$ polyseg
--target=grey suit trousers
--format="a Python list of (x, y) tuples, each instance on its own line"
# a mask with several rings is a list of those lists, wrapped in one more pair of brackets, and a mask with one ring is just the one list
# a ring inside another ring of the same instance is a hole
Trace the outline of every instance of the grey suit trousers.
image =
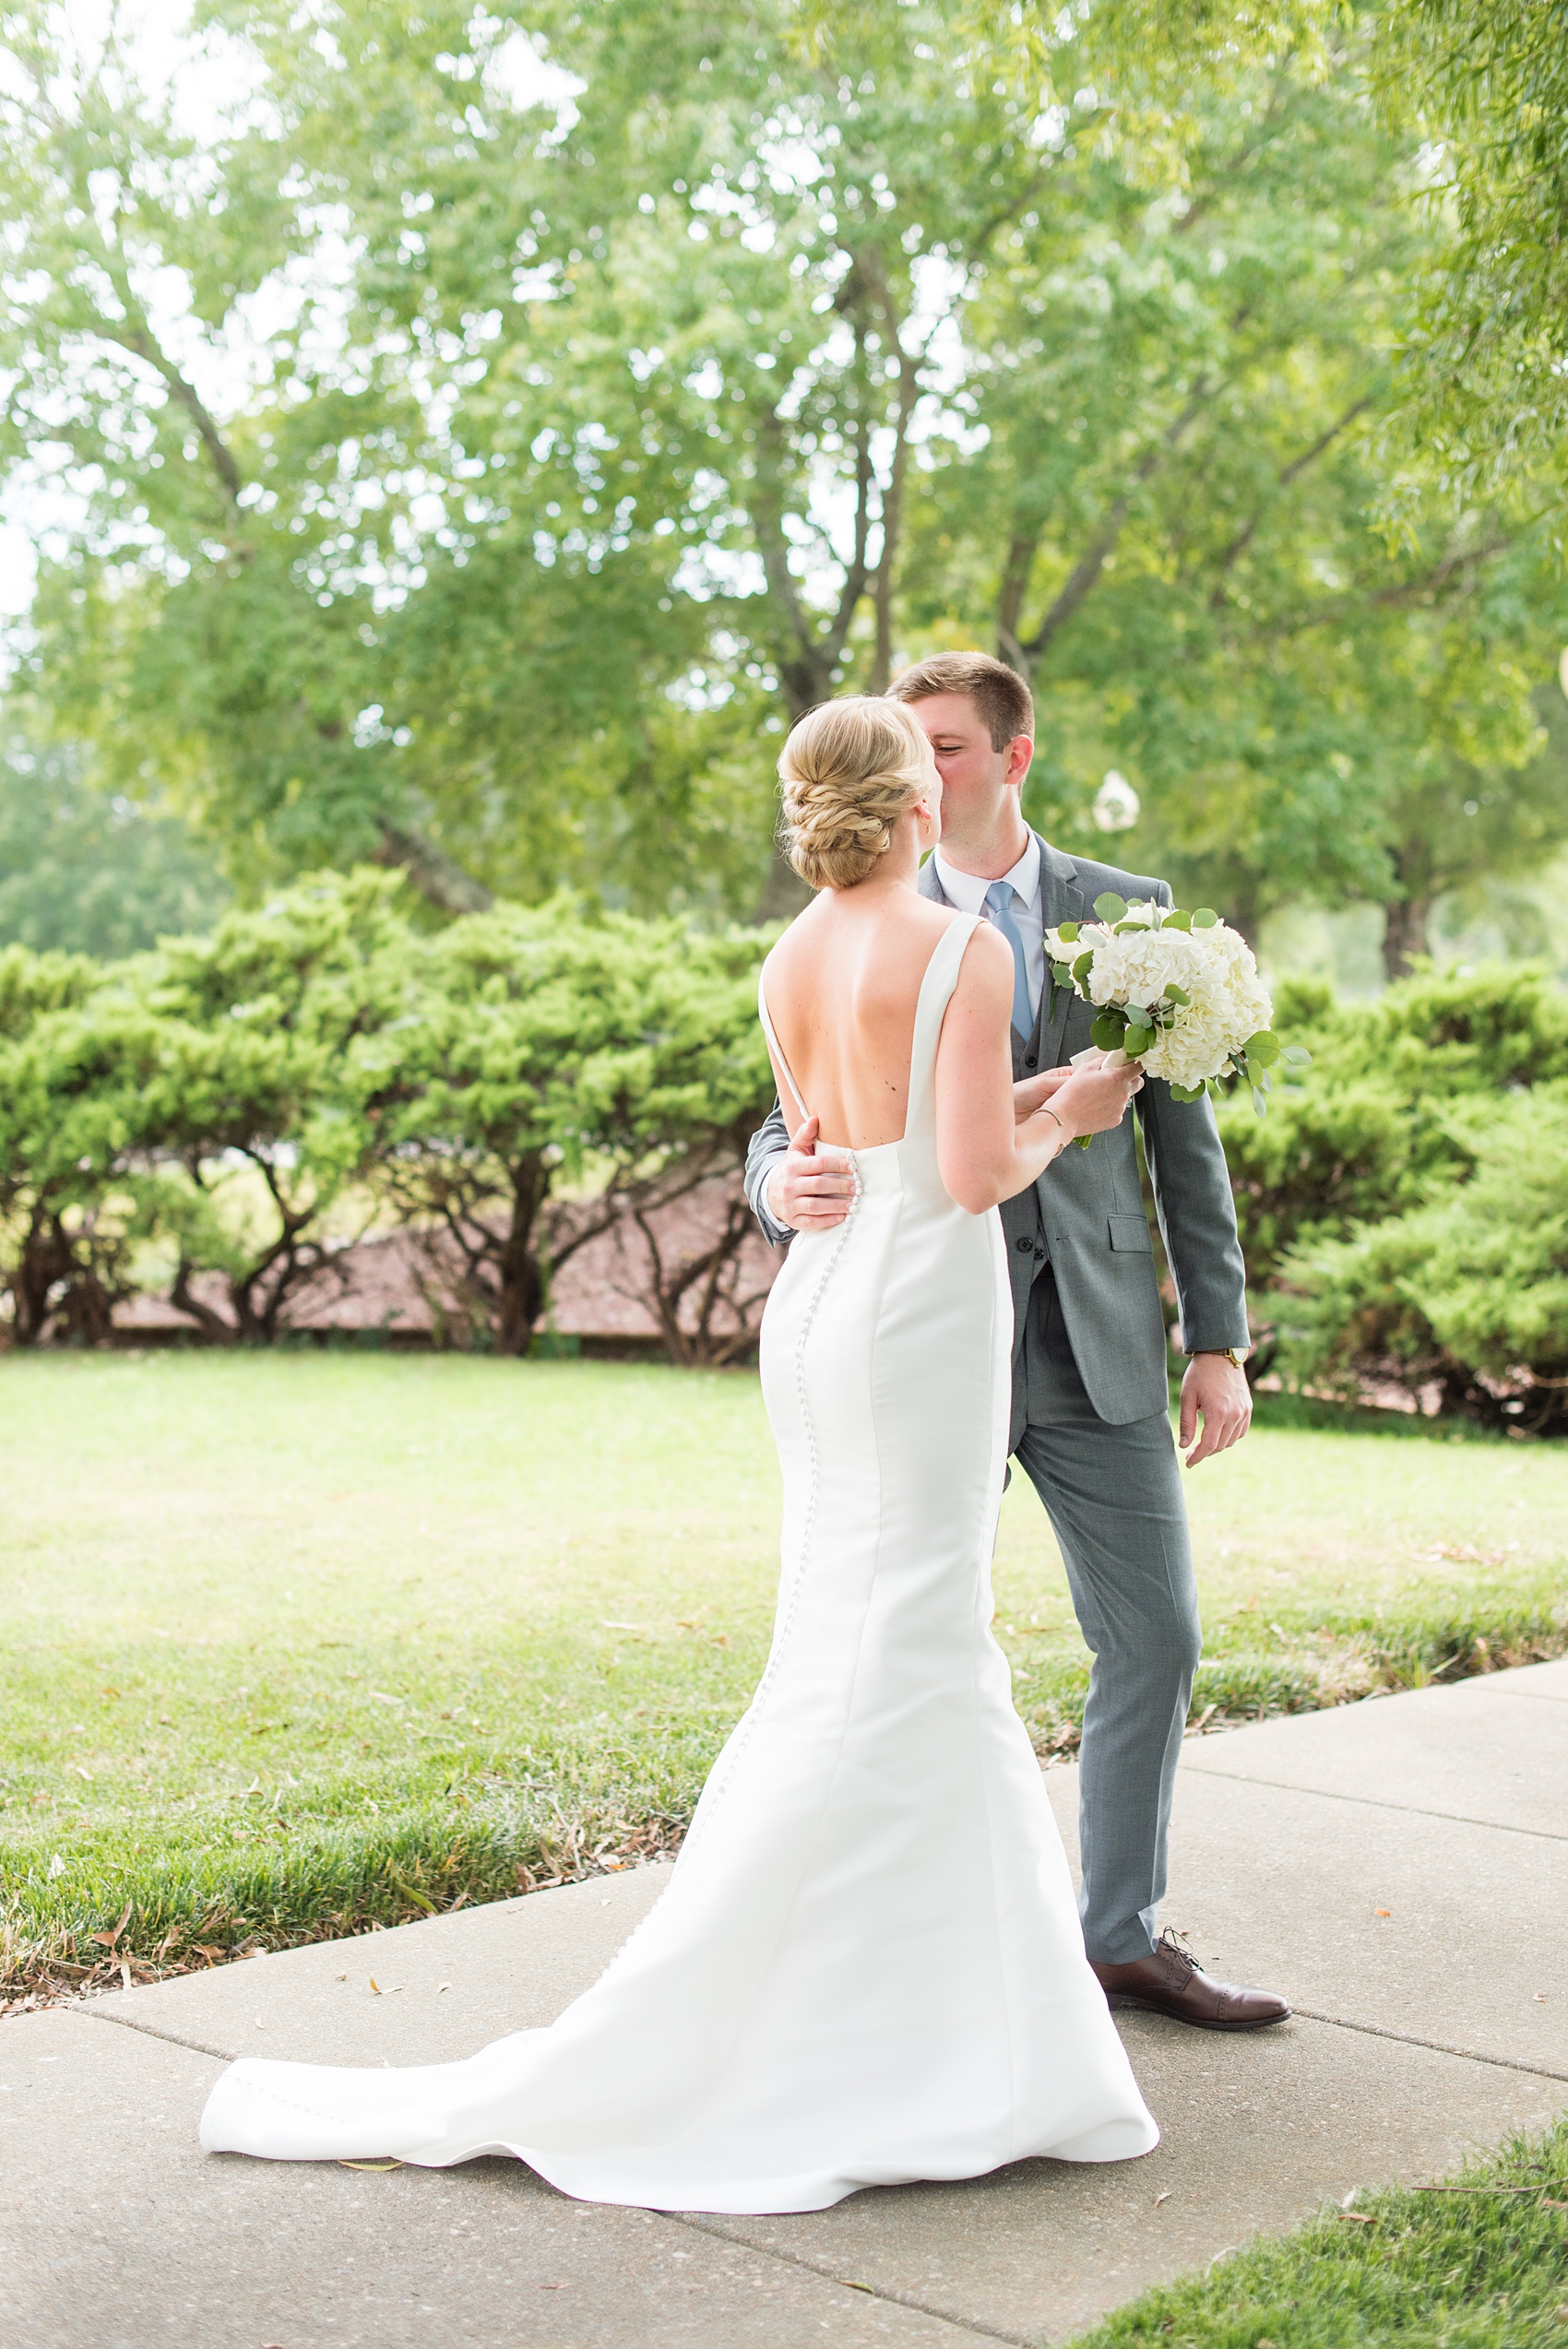
[(1089, 1960), (1114, 1964), (1146, 1956), (1154, 1944), (1157, 1907), (1165, 1889), (1169, 1822), (1174, 1777), (1201, 1639), (1185, 1511), (1170, 1421), (1163, 1412), (1113, 1427), (1097, 1415), (1079, 1374), (1050, 1264), (1033, 1283), (1023, 1340), (1028, 1418), (1014, 1450), (1048, 1513), (1062, 1552), (1079, 1626), (1094, 1657), (1080, 1755), (1081, 1913)]

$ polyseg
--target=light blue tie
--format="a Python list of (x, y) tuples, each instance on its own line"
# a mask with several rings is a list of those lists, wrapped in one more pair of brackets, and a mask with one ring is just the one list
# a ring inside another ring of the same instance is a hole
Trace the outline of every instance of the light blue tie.
[(1032, 1015), (1025, 949), (1011, 909), (1015, 893), (1011, 882), (998, 881), (987, 888), (985, 902), (992, 911), (994, 926), (1011, 947), (1014, 960), (1014, 993), (1012, 1026), (1026, 1041), (1032, 1032)]

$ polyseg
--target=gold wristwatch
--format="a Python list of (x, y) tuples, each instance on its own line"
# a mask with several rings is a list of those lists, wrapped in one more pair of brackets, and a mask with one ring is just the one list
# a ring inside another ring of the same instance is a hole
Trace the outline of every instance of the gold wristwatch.
[(1198, 1351), (1218, 1354), (1227, 1358), (1236, 1367), (1243, 1367), (1253, 1349), (1249, 1347), (1227, 1347), (1222, 1348), (1198, 1349)]

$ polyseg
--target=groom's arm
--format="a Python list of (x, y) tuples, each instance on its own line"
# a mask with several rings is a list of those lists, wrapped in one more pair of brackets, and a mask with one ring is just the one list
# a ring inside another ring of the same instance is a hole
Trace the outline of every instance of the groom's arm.
[(1229, 1170), (1210, 1101), (1176, 1102), (1164, 1081), (1149, 1078), (1136, 1097), (1157, 1213), (1177, 1292), (1183, 1351), (1189, 1356), (1249, 1346), (1244, 1273)]
[(743, 1181), (745, 1197), (769, 1245), (787, 1245), (795, 1235), (790, 1228), (780, 1224), (768, 1213), (766, 1204), (767, 1183), (789, 1153), (790, 1134), (778, 1097), (764, 1125), (753, 1135), (748, 1147)]
[(747, 1201), (770, 1245), (787, 1245), (798, 1232), (818, 1232), (837, 1228), (849, 1215), (854, 1194), (854, 1179), (842, 1150), (816, 1143), (816, 1121), (808, 1119), (792, 1138), (777, 1097), (772, 1113), (749, 1145), (743, 1184)]
[[(1148, 1079), (1136, 1098), (1158, 1218), (1177, 1292), (1183, 1353), (1192, 1356), (1249, 1347), (1244, 1267), (1227, 1161), (1209, 1099), (1177, 1103), (1164, 1081)], [(1156, 882), (1154, 894), (1166, 908), (1173, 902), (1168, 883)]]

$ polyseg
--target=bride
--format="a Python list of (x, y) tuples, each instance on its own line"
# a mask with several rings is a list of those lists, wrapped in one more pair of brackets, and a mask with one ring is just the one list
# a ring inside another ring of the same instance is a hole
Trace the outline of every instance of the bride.
[(547, 2029), (518, 2032), (457, 2064), (374, 2071), (244, 2059), (220, 2077), (201, 2122), (205, 2148), (294, 2160), (391, 2156), (433, 2167), (511, 2153), (571, 2196), (611, 2203), (742, 2214), (816, 2211), (865, 2186), (973, 2177), (1028, 2155), (1100, 2163), (1145, 2153), (1158, 2140), (1084, 1949), (1064, 1856), (991, 1623), (990, 1564), (1004, 1471), (1012, 1315), (997, 1204), (1029, 1184), (1074, 1137), (1119, 1123), (1137, 1073), (1087, 1069), (1012, 1084), (1008, 1039), (1014, 978), (1008, 946), (980, 919), (923, 900), (914, 886), (921, 853), (939, 837), (941, 785), (920, 724), (899, 703), (865, 697), (823, 706), (795, 727), (780, 760), (786, 845), (816, 896), (765, 964), (759, 1007), (783, 1097), (799, 1112), (798, 1145), (841, 1150), (854, 1183), (853, 1211), (838, 1228), (796, 1239), (762, 1325), (762, 1382), (784, 1475), (782, 1570), (773, 1648), (752, 1703), (717, 1761), (667, 1889), (598, 1983)]

